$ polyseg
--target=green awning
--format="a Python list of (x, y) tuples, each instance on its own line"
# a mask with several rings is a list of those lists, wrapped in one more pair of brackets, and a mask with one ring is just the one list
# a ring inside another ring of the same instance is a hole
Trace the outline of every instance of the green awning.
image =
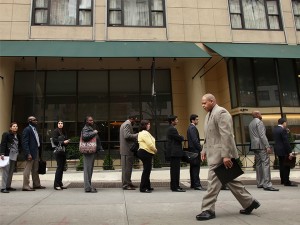
[(173, 57), (182, 58), (208, 58), (212, 57), (194, 43), (178, 42), (100, 42), (78, 41), (0, 41), (0, 56), (5, 57), (83, 57), (100, 57), (123, 58), (137, 57), (146, 58), (150, 57), (165, 58)]
[(215, 52), (224, 57), (250, 58), (296, 58), (300, 58), (300, 45), (292, 45), (270, 44), (245, 44), (225, 43), (206, 43), (204, 44)]

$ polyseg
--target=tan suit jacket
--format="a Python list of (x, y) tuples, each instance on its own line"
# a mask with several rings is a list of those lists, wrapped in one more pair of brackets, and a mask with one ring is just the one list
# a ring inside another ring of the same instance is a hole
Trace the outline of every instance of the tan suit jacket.
[(234, 139), (233, 131), (233, 127), (231, 115), (229, 113), (225, 108), (221, 107), (216, 104), (210, 113), (206, 115), (204, 126), (205, 138), (205, 142), (202, 150), (206, 153), (208, 165), (215, 165), (223, 163), (223, 158), (227, 157), (228, 158), (238, 158), (238, 154), (236, 146)]

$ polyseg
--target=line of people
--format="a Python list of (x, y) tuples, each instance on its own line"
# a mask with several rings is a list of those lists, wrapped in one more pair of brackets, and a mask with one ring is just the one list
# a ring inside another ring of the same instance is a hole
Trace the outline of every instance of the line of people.
[[(196, 114), (190, 115), (190, 123), (187, 133), (189, 151), (200, 154), (190, 164), (190, 174), (191, 188), (195, 190), (205, 190), (201, 185), (199, 176), (201, 160), (207, 160), (209, 166), (207, 191), (202, 200), (201, 213), (196, 216), (196, 220), (207, 220), (215, 218), (215, 204), (219, 193), (223, 186), (213, 170), (218, 166), (223, 163), (227, 169), (232, 167), (232, 158), (239, 158), (234, 137), (232, 117), (226, 109), (217, 105), (216, 98), (211, 94), (205, 94), (202, 98), (202, 106), (207, 112), (204, 123), (204, 139), (203, 150), (200, 144), (200, 137), (196, 126), (199, 120)], [(23, 176), (23, 191), (32, 191), (46, 188), (40, 184), (38, 172), (38, 163), (40, 155), (40, 141), (36, 129), (38, 120), (31, 115), (28, 119), (28, 126), (23, 130), (22, 138), (17, 134), (18, 128), (16, 123), (11, 124), (10, 131), (3, 134), (1, 144), (1, 150), (5, 153), (0, 157), (9, 156), (10, 160), (9, 166), (3, 168), (1, 192), (7, 193), (16, 189), (11, 187), (12, 176), (16, 163), (17, 156), (22, 149), (26, 158)], [(140, 146), (136, 156), (143, 162), (143, 170), (141, 178), (140, 192), (150, 194), (153, 190), (150, 179), (153, 155), (157, 153), (155, 139), (150, 133), (150, 121), (144, 119), (140, 123), (140, 129), (138, 133), (133, 133), (133, 125), (137, 118), (131, 115), (120, 127), (120, 147), (122, 174), (122, 189), (127, 190), (134, 190), (138, 187), (132, 183), (131, 178), (135, 154), (129, 149), (137, 139)], [(251, 148), (255, 154), (256, 161), (257, 187), (269, 191), (278, 191), (271, 183), (269, 159), (270, 146), (265, 135), (266, 131), (259, 111), (252, 112), (253, 119), (249, 126)], [(177, 116), (171, 115), (168, 119), (169, 125), (166, 135), (167, 139), (166, 154), (170, 161), (170, 189), (174, 192), (186, 192), (180, 185), (180, 164), (183, 153), (182, 143), (185, 138), (177, 132), (176, 126), (178, 122)], [(289, 169), (282, 161), (287, 157), (293, 157), (287, 138), (286, 118), (279, 118), (277, 127), (273, 130), (275, 145), (274, 151), (279, 157), (281, 183), (287, 186), (297, 186), (289, 180)], [(240, 210), (241, 214), (249, 214), (260, 206), (259, 202), (248, 192), (242, 182), (236, 179), (226, 184), (226, 186), (244, 208)], [(91, 183), (96, 152), (92, 154), (83, 154), (84, 176), (84, 191), (90, 193), (98, 192)], [(92, 116), (87, 116), (81, 134), (83, 140), (88, 141), (95, 137), (97, 141), (97, 150), (101, 152), (102, 148), (98, 130), (94, 129), (94, 122)], [(63, 170), (66, 160), (65, 150), (56, 156), (57, 166), (54, 183), (54, 190), (65, 190), (62, 181)], [(58, 121), (58, 127), (54, 130), (52, 138), (55, 145), (61, 144), (64, 148), (70, 143), (63, 129), (63, 121)], [(31, 172), (33, 183), (32, 188), (28, 183)]]

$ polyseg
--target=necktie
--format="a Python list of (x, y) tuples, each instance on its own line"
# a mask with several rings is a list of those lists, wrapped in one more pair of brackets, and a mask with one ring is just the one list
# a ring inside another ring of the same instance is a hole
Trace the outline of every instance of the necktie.
[(38, 146), (39, 147), (40, 146), (39, 137), (35, 127), (33, 127), (33, 129), (35, 136)]

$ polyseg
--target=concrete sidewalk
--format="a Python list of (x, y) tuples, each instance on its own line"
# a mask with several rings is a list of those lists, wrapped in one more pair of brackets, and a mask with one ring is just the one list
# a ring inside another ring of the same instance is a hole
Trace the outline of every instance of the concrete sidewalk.
[[(61, 191), (53, 190), (54, 170), (40, 176), (42, 185), (46, 186), (46, 190), (37, 190), (33, 192), (22, 192), (22, 173), (14, 174), (12, 186), (19, 190), (6, 194), (0, 193), (1, 208), (0, 213), (0, 225), (38, 225), (42, 224), (57, 225), (77, 224), (82, 225), (153, 225), (169, 225), (217, 224), (246, 225), (250, 224), (263, 225), (286, 225), (299, 224), (300, 218), (299, 212), (300, 198), (299, 192), (300, 187), (286, 187), (278, 184), (279, 171), (272, 171), (274, 186), (280, 188), (280, 192), (270, 192), (255, 188), (255, 172), (247, 171), (240, 179), (247, 183), (246, 188), (261, 204), (260, 208), (254, 210), (252, 215), (242, 215), (238, 213), (241, 207), (230, 191), (221, 191), (216, 206), (216, 219), (208, 221), (196, 221), (195, 216), (200, 213), (202, 197), (206, 192), (189, 189), (189, 168), (181, 168), (181, 180), (182, 186), (186, 186), (187, 192), (183, 193), (171, 192), (168, 185), (169, 179), (169, 168), (153, 169), (151, 177), (155, 190), (150, 194), (137, 191), (125, 191), (120, 188), (100, 188), (97, 193), (85, 193), (82, 188), (71, 188)], [(120, 183), (121, 171), (94, 171), (93, 180), (94, 184), (113, 183)], [(83, 183), (83, 172), (67, 171), (64, 175), (64, 184), (70, 186), (74, 183)], [(300, 170), (291, 170), (291, 180), (300, 182)], [(134, 170), (132, 180), (138, 184), (141, 174), (141, 170)], [(204, 187), (207, 176), (207, 168), (201, 168), (201, 177)]]

